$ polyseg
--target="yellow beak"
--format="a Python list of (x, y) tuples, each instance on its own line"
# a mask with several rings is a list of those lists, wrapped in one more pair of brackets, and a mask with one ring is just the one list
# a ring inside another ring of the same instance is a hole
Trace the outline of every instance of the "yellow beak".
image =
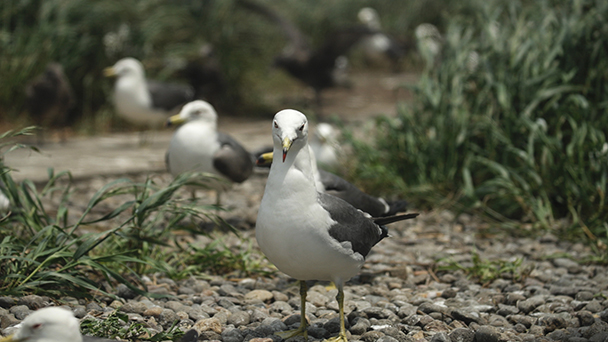
[(286, 157), (286, 156), (292, 145), (293, 141), (287, 137), (285, 137), (282, 144), (283, 146), (283, 162), (285, 161)]
[(112, 67), (108, 67), (103, 70), (103, 72), (105, 77), (111, 77), (116, 75), (116, 70)]
[(261, 155), (260, 155), (256, 161), (256, 165), (261, 166), (265, 166), (271, 164), (273, 161), (273, 152), (269, 152)]
[(14, 334), (3, 338), (0, 338), (0, 342), (17, 342), (19, 341), (14, 338)]
[(166, 127), (176, 126), (181, 124), (185, 122), (185, 120), (178, 114), (177, 114), (170, 117), (169, 118), (166, 123)]

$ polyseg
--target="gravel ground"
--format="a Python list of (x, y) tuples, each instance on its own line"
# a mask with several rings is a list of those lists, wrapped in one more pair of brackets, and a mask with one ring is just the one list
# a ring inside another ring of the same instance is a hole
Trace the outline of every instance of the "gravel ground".
[[(393, 224), (389, 227), (391, 236), (380, 243), (372, 250), (361, 273), (345, 285), (345, 308), (351, 341), (421, 341), (481, 342), (502, 341), (608, 341), (608, 277), (606, 266), (580, 264), (574, 261), (592, 255), (591, 249), (581, 244), (562, 241), (550, 234), (535, 238), (517, 238), (489, 230), (484, 223), (466, 214), (456, 215), (448, 211), (423, 212), (417, 219)], [(144, 322), (151, 331), (163, 331), (178, 319), (183, 330), (194, 328), (200, 332), (200, 340), (231, 342), (252, 341), (282, 341), (274, 332), (296, 327), (299, 323), (299, 294), (295, 281), (279, 272), (273, 277), (230, 279), (220, 276), (175, 281), (163, 278), (144, 278), (151, 293), (171, 294), (171, 298), (158, 300), (137, 296), (122, 285), (114, 290), (119, 299), (103, 298), (91, 303), (69, 297), (51, 298), (32, 295), (20, 298), (0, 296), (0, 322), (3, 336), (10, 333), (15, 325), (35, 309), (51, 305), (67, 305), (79, 319), (88, 318), (103, 319), (116, 309), (126, 313), (132, 322)], [(237, 224), (243, 237), (255, 241), (253, 226), (267, 176), (262, 170), (243, 184), (238, 185), (223, 196), (224, 204), (233, 209), (224, 216)], [(311, 283), (308, 295), (309, 340), (316, 341), (335, 335), (339, 331), (338, 309), (335, 297), (337, 290), (328, 288), (326, 283)], [(458, 265), (466, 269), (491, 262), (517, 265), (515, 274), (506, 271), (493, 281), (481, 282), (455, 267), (445, 270), (437, 266)], [(76, 184), (74, 204), (85, 203), (94, 191), (112, 179), (107, 177), (96, 177)], [(230, 233), (224, 241), (228, 244), (242, 242)], [(168, 174), (156, 174), (157, 181), (169, 182)], [(195, 237), (201, 243), (209, 242), (209, 237)], [(474, 263), (475, 252), (482, 262)], [(290, 341), (303, 341), (299, 336)]]

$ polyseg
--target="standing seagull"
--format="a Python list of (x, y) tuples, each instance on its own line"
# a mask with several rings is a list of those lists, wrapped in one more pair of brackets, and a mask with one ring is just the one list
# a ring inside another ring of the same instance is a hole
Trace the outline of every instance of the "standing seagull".
[(311, 280), (333, 281), (338, 290), (337, 300), (339, 305), (340, 333), (332, 341), (347, 341), (344, 319), (344, 283), (359, 272), (369, 251), (388, 234), (385, 224), (415, 217), (419, 214), (413, 214), (379, 218), (372, 218), (337, 197), (318, 192), (315, 183), (310, 152), (308, 145), (308, 122), (306, 116), (299, 111), (288, 109), (279, 112), (274, 116), (272, 132), (274, 144), (273, 154), (283, 157), (272, 164), (262, 201), (259, 209), (256, 227), (256, 238), (261, 249), (269, 260), (281, 271), (298, 280), (300, 284), (301, 306), (301, 323), (299, 329), (280, 334), (285, 338), (301, 335), (307, 336), (307, 325), (305, 309), (307, 287), (305, 281)]
[(399, 66), (409, 47), (407, 44), (401, 42), (381, 31), (381, 25), (379, 16), (377, 11), (370, 7), (364, 7), (358, 12), (358, 20), (372, 30), (374, 30), (378, 33), (366, 37), (362, 40), (361, 44), (364, 49), (365, 54), (368, 61), (378, 60), (382, 58), (386, 58), (391, 62), (393, 71), (399, 71)]
[(118, 61), (115, 65), (104, 70), (106, 76), (116, 76), (117, 78), (114, 88), (114, 103), (117, 113), (126, 120), (136, 125), (150, 128), (161, 127), (170, 115), (177, 113), (180, 106), (194, 99), (194, 92), (190, 87), (181, 85), (146, 81), (143, 65), (137, 60), (133, 58), (125, 58)]
[[(166, 156), (167, 168), (174, 177), (185, 172), (197, 171), (215, 174), (234, 182), (240, 183), (246, 180), (251, 174), (253, 170), (253, 156), (233, 138), (226, 134), (217, 131), (217, 114), (213, 106), (203, 100), (197, 100), (184, 105), (179, 114), (169, 118), (167, 126), (181, 125), (174, 134), (170, 142)], [(219, 190), (216, 202), (219, 204)]]

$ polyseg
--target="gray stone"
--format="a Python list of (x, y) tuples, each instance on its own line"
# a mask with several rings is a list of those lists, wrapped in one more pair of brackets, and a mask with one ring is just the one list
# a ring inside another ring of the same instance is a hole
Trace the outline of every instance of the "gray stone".
[(474, 341), (475, 333), (471, 329), (465, 328), (455, 328), (449, 335), (451, 341), (454, 342), (472, 342)]
[(430, 342), (450, 342), (452, 341), (448, 334), (445, 332), (438, 332), (432, 336)]
[(522, 301), (517, 302), (517, 305), (518, 309), (525, 313), (529, 313), (539, 306), (545, 303), (545, 297), (541, 295), (537, 296), (535, 296)]
[(169, 309), (163, 309), (160, 314), (158, 320), (159, 324), (165, 328), (169, 328), (174, 322), (179, 320), (179, 318), (177, 314), (173, 311)]
[(480, 313), (473, 311), (461, 309), (456, 309), (451, 311), (451, 316), (455, 319), (465, 322), (467, 325), (473, 322), (480, 324), (486, 324), (485, 320), (481, 317)]
[(496, 330), (494, 327), (489, 326), (485, 325), (487, 326), (483, 326), (479, 327), (475, 333), (474, 341), (477, 342), (498, 342), (499, 340), (500, 335)]
[(34, 311), (30, 310), (27, 305), (18, 305), (11, 307), (9, 310), (10, 313), (14, 315), (15, 319), (22, 320), (26, 317), (31, 313)]
[(0, 307), (3, 308), (7, 309), (15, 305), (16, 304), (16, 300), (10, 297), (4, 296), (0, 296)]
[(222, 341), (225, 342), (242, 342), (244, 338), (244, 337), (238, 329), (232, 328), (228, 328), (230, 329), (225, 329), (221, 334)]
[(241, 311), (237, 311), (239, 312), (235, 312), (229, 317), (228, 318), (228, 322), (226, 323), (234, 325), (236, 327), (244, 326), (250, 323), (250, 316), (248, 313)]
[(124, 284), (119, 284), (116, 288), (116, 295), (119, 297), (126, 299), (134, 299), (137, 295), (134, 291)]

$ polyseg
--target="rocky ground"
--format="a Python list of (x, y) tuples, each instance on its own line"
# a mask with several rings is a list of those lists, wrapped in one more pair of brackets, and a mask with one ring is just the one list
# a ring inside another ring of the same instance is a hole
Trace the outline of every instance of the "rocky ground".
[[(505, 232), (493, 230), (476, 217), (438, 209), (422, 213), (418, 218), (390, 225), (390, 238), (385, 239), (372, 250), (360, 275), (348, 282), (345, 288), (345, 303), (350, 341), (381, 342), (405, 341), (462, 342), (523, 341), (608, 341), (608, 274), (606, 266), (576, 262), (593, 255), (588, 246), (559, 240), (551, 234), (530, 238), (516, 238)], [(273, 276), (238, 279), (224, 275), (203, 275), (177, 282), (163, 277), (143, 277), (150, 292), (171, 295), (165, 299), (152, 299), (136, 295), (123, 285), (114, 289), (117, 298), (104, 297), (89, 302), (72, 298), (48, 298), (35, 295), (17, 298), (0, 295), (0, 333), (9, 334), (17, 323), (34, 310), (49, 305), (66, 305), (81, 319), (103, 319), (116, 310), (127, 313), (131, 322), (142, 322), (151, 332), (167, 330), (177, 319), (182, 329), (196, 328), (200, 333), (200, 340), (231, 342), (251, 341), (266, 342), (282, 340), (274, 333), (299, 325), (299, 292), (294, 280), (278, 272)], [(117, 136), (78, 140), (61, 146), (47, 145), (40, 156), (22, 151), (6, 157), (7, 164), (16, 169), (16, 179), (45, 179), (47, 167), (72, 170), (77, 181), (72, 200), (74, 211), (84, 207), (95, 191), (119, 176), (126, 176), (141, 181), (151, 172), (157, 183), (168, 183), (171, 177), (163, 172), (163, 158), (170, 132), (157, 137), (158, 148), (135, 149), (136, 135), (120, 140)], [(329, 113), (342, 109), (343, 117), (365, 120), (371, 111), (386, 113), (394, 109), (395, 97), (405, 96), (390, 85), (396, 82), (393, 76), (370, 80), (370, 76), (357, 80), (355, 89), (344, 94), (328, 93)], [(229, 232), (223, 240), (228, 246), (251, 240), (255, 250), (254, 225), (266, 178), (265, 171), (259, 171), (245, 183), (236, 186), (222, 197), (223, 203), (232, 210), (222, 215), (238, 227), (244, 241)], [(339, 328), (335, 289), (329, 289), (325, 283), (311, 283), (308, 296), (309, 341), (317, 341), (335, 335)], [(220, 127), (251, 147), (259, 147), (270, 142), (270, 121), (244, 124), (241, 119), (230, 124), (220, 119)], [(209, 236), (197, 236), (194, 241), (202, 245), (211, 241)], [(384, 91), (384, 99), (378, 97), (382, 87), (393, 90)], [(105, 203), (108, 210), (120, 203)], [(212, 202), (211, 194), (201, 194)]]
[[(486, 224), (466, 214), (456, 216), (447, 210), (424, 212), (416, 219), (390, 225), (390, 236), (373, 249), (360, 275), (347, 283), (345, 304), (350, 341), (460, 341), (464, 342), (507, 341), (608, 341), (608, 276), (606, 266), (582, 264), (575, 261), (593, 255), (588, 247), (559, 240), (549, 233), (537, 238), (516, 238), (488, 229)], [(161, 277), (152, 279), (145, 276), (149, 292), (172, 295), (165, 299), (152, 299), (136, 295), (123, 285), (115, 289), (116, 299), (104, 298), (89, 302), (72, 298), (47, 298), (33, 295), (21, 298), (0, 297), (0, 320), (3, 335), (10, 333), (13, 326), (37, 308), (50, 305), (64, 305), (72, 309), (79, 319), (102, 319), (117, 309), (127, 314), (132, 322), (142, 322), (153, 332), (168, 329), (177, 319), (182, 329), (194, 328), (200, 332), (200, 340), (231, 342), (252, 341), (282, 341), (275, 333), (299, 325), (299, 293), (295, 281), (277, 271), (276, 276), (233, 279), (219, 275), (195, 277), (178, 282)], [(266, 179), (265, 171), (259, 171), (248, 181), (235, 187), (224, 196), (224, 204), (233, 209), (223, 217), (238, 223), (243, 239), (254, 241), (254, 222)], [(337, 290), (328, 288), (326, 283), (311, 283), (308, 296), (309, 341), (317, 341), (335, 335), (339, 329), (336, 296)], [(114, 177), (97, 177), (76, 183), (75, 200), (89, 196), (102, 184), (107, 184)], [(229, 233), (224, 243), (242, 243), (233, 234)], [(170, 181), (168, 174), (153, 175), (161, 183)], [(209, 243), (210, 237), (198, 236), (198, 243)], [(502, 273), (495, 271), (496, 267), (503, 267)], [(291, 341), (302, 341), (299, 336)]]

